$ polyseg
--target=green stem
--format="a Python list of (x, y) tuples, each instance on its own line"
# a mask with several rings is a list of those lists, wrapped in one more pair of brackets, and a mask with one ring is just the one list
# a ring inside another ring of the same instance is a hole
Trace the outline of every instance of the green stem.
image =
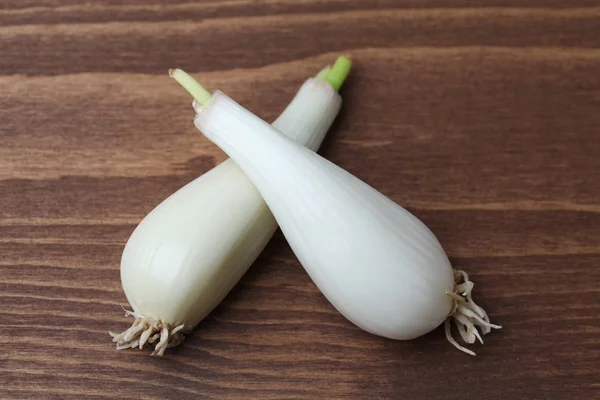
[(326, 81), (326, 77), (327, 77), (331, 70), (331, 68), (332, 67), (328, 66), (324, 68), (314, 77), (322, 81)]
[(316, 77), (328, 83), (338, 92), (347, 77), (350, 71), (352, 62), (349, 57), (345, 56), (339, 56), (336, 60), (333, 66), (326, 72), (327, 68), (321, 71)]
[[(351, 60), (346, 56), (339, 56), (331, 67), (326, 67), (319, 72), (316, 76), (316, 78), (328, 83), (338, 92), (348, 75), (352, 64)], [(200, 105), (205, 106), (207, 105), (211, 98), (211, 94), (192, 77), (181, 69), (169, 69), (169, 75), (173, 78), (185, 89), (189, 92)]]
[(185, 89), (192, 95), (197, 102), (203, 106), (207, 105), (211, 98), (211, 94), (192, 77), (181, 69), (169, 70), (169, 75), (173, 78)]

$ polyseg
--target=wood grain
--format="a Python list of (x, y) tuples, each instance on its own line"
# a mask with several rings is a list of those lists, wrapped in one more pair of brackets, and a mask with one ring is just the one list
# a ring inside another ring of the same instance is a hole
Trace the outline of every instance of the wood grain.
[[(197, 1), (105, 0), (86, 3), (72, 0), (4, 0), (0, 5), (0, 294), (0, 399), (468, 399), (600, 399), (600, 112), (600, 1), (344, 0)], [(505, 329), (488, 336), (474, 359), (449, 347), (440, 329), (411, 342), (393, 342), (361, 332), (337, 313), (312, 284), (279, 232), (233, 292), (184, 342), (161, 359), (139, 351), (115, 352), (106, 332), (127, 327), (119, 305), (127, 305), (119, 280), (119, 260), (124, 244), (139, 220), (166, 196), (226, 158), (221, 151), (199, 135), (192, 125), (188, 96), (167, 77), (166, 70), (176, 65), (195, 73), (210, 89), (220, 88), (267, 120), (275, 118), (304, 80), (342, 52), (350, 53), (356, 65), (343, 91), (345, 106), (320, 153), (412, 210), (434, 230), (456, 266), (468, 271), (476, 283), (475, 297)]]

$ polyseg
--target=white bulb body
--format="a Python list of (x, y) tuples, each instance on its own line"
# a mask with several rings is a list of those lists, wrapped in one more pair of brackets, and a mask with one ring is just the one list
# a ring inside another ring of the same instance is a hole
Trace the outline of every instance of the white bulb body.
[(453, 269), (439, 242), (430, 230), (413, 215), (359, 179), (308, 149), (298, 145), (220, 92), (213, 97), (212, 103), (196, 117), (195, 124), (206, 136), (225, 151), (252, 180), (273, 213), (292, 249), (317, 286), (338, 311), (357, 326), (371, 333), (393, 339), (412, 339), (433, 330), (445, 320), (451, 311), (452, 300), (445, 294), (454, 290)]
[[(233, 161), (229, 159), (180, 189), (151, 211), (136, 228), (126, 244), (121, 261), (121, 276), (123, 288), (129, 302), (136, 313), (176, 326), (183, 324), (193, 327), (220, 303), (260, 254), (277, 228), (277, 224), (256, 188)], [(307, 145), (316, 151), (340, 109), (342, 99), (329, 85), (312, 77), (306, 81), (290, 104), (274, 123), (277, 128), (302, 145)]]

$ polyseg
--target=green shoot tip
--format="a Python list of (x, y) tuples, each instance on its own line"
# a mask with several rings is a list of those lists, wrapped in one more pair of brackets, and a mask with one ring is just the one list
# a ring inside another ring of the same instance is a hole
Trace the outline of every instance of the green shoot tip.
[(330, 72), (332, 67), (328, 66), (319, 71), (319, 73), (314, 77), (317, 79), (324, 81), (326, 80), (326, 78)]
[(347, 77), (350, 71), (352, 62), (350, 58), (344, 55), (338, 57), (333, 65), (325, 75), (323, 76), (320, 75), (326, 70), (322, 70), (317, 77), (322, 80), (328, 83), (337, 91), (339, 90)]
[(192, 77), (181, 69), (169, 69), (169, 76), (173, 78), (185, 89), (190, 93), (199, 104), (205, 106), (211, 98), (211, 94)]

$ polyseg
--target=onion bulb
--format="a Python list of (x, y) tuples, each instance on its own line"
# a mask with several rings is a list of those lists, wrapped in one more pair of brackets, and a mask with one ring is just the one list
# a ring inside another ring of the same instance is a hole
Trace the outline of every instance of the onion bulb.
[(242, 107), (223, 93), (218, 91), (211, 97), (204, 98), (195, 118), (196, 127), (230, 156), (252, 181), (268, 205), (295, 254), (319, 289), (340, 313), (357, 326), (373, 334), (392, 339), (407, 340), (422, 336), (444, 323), (447, 338), (457, 348), (471, 355), (475, 353), (459, 344), (452, 336), (451, 322), (455, 323), (461, 337), (466, 343), (483, 342), (481, 335), (501, 326), (492, 324), (484, 310), (473, 302), (471, 295), (473, 284), (466, 273), (454, 270), (435, 235), (415, 216), (364, 182), (310, 150), (296, 143)]
[[(154, 346), (154, 354), (162, 355), (166, 348), (178, 345), (187, 333), (220, 303), (259, 255), (277, 228), (277, 224), (258, 191), (233, 161), (229, 159), (180, 189), (160, 204), (145, 217), (128, 240), (121, 259), (121, 278), (124, 291), (133, 310), (125, 314), (135, 318), (132, 326), (120, 334), (111, 333), (118, 349), (141, 348), (148, 344)], [(337, 92), (348, 72), (350, 64), (347, 58), (341, 57), (332, 67), (324, 69), (317, 77), (308, 79), (302, 86), (292, 101), (273, 125), (293, 140), (316, 151), (341, 108), (341, 98)], [(170, 71), (173, 77), (195, 93), (198, 101), (204, 101), (206, 93), (183, 70)]]

